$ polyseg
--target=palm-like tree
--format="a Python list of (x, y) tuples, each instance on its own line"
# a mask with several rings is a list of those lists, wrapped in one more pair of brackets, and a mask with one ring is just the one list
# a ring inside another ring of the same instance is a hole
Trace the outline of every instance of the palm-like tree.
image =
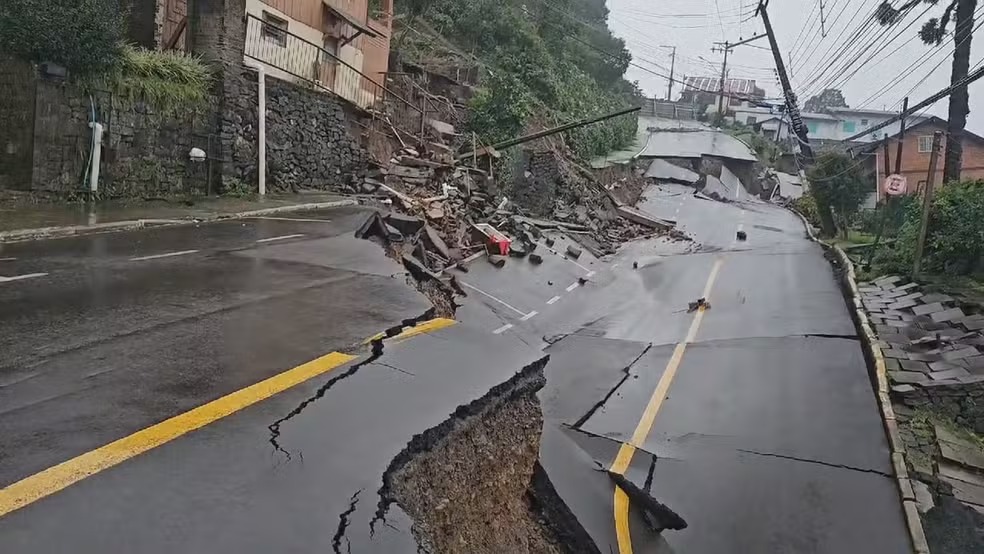
[[(951, 87), (957, 84), (968, 75), (971, 50), (971, 43), (977, 0), (950, 0), (940, 17), (934, 17), (927, 20), (919, 31), (919, 35), (923, 42), (930, 45), (939, 45), (947, 34), (947, 28), (952, 21), (955, 45), (951, 75)], [(969, 110), (969, 98), (967, 84), (954, 87), (949, 100), (948, 122), (943, 182), (960, 180), (962, 153), (962, 140)], [(940, 0), (908, 0), (896, 9), (889, 1), (884, 0), (875, 14), (880, 24), (890, 26), (898, 22), (912, 9), (920, 3), (936, 5)]]

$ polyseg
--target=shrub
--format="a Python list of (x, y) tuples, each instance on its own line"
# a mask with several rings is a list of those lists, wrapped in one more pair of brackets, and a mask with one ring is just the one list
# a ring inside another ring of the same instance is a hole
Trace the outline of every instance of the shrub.
[[(984, 247), (984, 181), (968, 181), (946, 185), (934, 196), (924, 253), (923, 267), (926, 271), (965, 274), (971, 273), (980, 265)], [(919, 208), (909, 210), (906, 223), (903, 227), (904, 239), (914, 247), (920, 223), (921, 216)]]
[(1, 0), (0, 5), (0, 51), (28, 61), (56, 63), (65, 67), (76, 77), (100, 73), (110, 68), (121, 57), (121, 46), (126, 30), (124, 8), (118, 0)]
[(200, 109), (207, 103), (211, 76), (208, 67), (196, 57), (178, 52), (161, 52), (126, 46), (121, 49), (121, 57), (103, 74), (88, 78), (84, 84), (91, 88), (106, 89), (112, 92), (115, 99), (127, 104), (142, 102), (165, 114), (194, 111)]

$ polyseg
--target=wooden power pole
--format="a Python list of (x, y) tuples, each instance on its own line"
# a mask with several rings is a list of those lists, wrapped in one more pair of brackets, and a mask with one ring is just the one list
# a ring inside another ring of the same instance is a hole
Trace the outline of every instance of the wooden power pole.
[(672, 91), (674, 79), (676, 48), (675, 46), (660, 46), (663, 48), (667, 48), (671, 49), (671, 65), (668, 83), (667, 96), (667, 101), (672, 101)]
[(923, 202), (923, 208), (919, 234), (914, 256), (913, 265), (913, 274), (918, 275), (921, 270), (921, 264), (927, 233), (933, 196), (939, 153), (942, 137), (942, 131), (936, 131), (933, 137), (932, 150), (930, 156), (930, 162)]
[(725, 88), (727, 69), (728, 56), (732, 48), (728, 41), (723, 42), (715, 42), (714, 44), (723, 46), (720, 48), (716, 47), (712, 48), (712, 52), (717, 52), (722, 51), (724, 55), (719, 86), (719, 93), (718, 112), (722, 118), (724, 115), (724, 104)]
[(809, 141), (807, 128), (803, 123), (797, 102), (796, 96), (792, 88), (767, 12), (767, 0), (760, 0), (755, 14), (761, 15), (771, 47), (780, 81), (783, 91), (792, 126), (797, 137), (804, 160), (804, 165), (808, 167), (814, 164), (814, 155)]

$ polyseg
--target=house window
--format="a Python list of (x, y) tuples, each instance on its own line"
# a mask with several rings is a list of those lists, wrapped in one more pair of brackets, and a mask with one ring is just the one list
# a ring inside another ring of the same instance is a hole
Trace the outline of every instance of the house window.
[(918, 153), (928, 153), (932, 151), (933, 137), (928, 135), (923, 135), (918, 137)]
[(288, 21), (266, 11), (262, 13), (263, 26), (262, 24), (261, 36), (265, 39), (270, 41), (282, 47), (286, 46), (287, 39)]
[(808, 132), (812, 134), (816, 134), (818, 131), (818, 123), (816, 122), (809, 122), (807, 125)]
[(757, 117), (753, 116), (748, 116), (746, 122), (748, 125), (752, 125), (757, 123)]
[(862, 127), (867, 127), (869, 124), (869, 120), (867, 119), (862, 119), (861, 118), (860, 123)]
[(844, 121), (842, 124), (842, 128), (843, 132), (848, 133), (855, 133), (856, 125), (854, 121)]

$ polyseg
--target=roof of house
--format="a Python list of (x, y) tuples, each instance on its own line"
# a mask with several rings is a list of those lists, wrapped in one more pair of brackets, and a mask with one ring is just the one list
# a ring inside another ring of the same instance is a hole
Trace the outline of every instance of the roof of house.
[[(683, 91), (692, 91), (718, 93), (721, 89), (721, 82), (719, 77), (685, 77)], [(746, 79), (726, 79), (724, 85), (724, 92), (728, 94), (739, 94), (754, 95), (762, 91), (756, 88), (756, 80)]]
[(838, 118), (829, 114), (810, 112), (802, 112), (799, 116), (803, 119), (825, 120), (832, 121), (838, 121)]
[[(907, 126), (906, 133), (910, 133), (924, 127), (931, 125), (935, 127), (946, 127), (947, 122), (941, 118), (936, 116), (930, 116), (913, 125)], [(900, 133), (895, 133), (880, 140), (865, 144), (859, 151), (862, 152), (869, 152), (880, 146), (887, 141), (895, 141)], [(984, 138), (966, 129), (964, 131), (964, 137), (968, 138), (984, 145)]]
[(879, 110), (838, 107), (827, 108), (828, 111), (838, 113), (866, 114), (875, 115), (895, 116), (899, 112)]

